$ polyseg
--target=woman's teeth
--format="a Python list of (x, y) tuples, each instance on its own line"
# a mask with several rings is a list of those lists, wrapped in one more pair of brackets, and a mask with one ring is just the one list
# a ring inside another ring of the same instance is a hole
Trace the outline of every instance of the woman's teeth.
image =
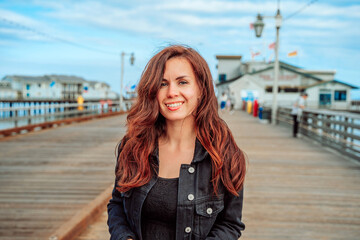
[(184, 103), (179, 102), (181, 103), (166, 104), (167, 107), (177, 107), (183, 104)]

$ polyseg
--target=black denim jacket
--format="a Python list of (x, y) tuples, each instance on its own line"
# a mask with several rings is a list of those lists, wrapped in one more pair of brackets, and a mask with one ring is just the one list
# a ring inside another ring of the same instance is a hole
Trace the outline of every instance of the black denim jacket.
[[(182, 164), (180, 171), (178, 190), (176, 225), (176, 240), (184, 239), (191, 240), (198, 240), (202, 239), (211, 240), (237, 240), (241, 235), (241, 231), (245, 229), (245, 225), (241, 222), (243, 201), (243, 190), (239, 191), (239, 196), (237, 197), (227, 192), (224, 186), (220, 185), (217, 197), (213, 192), (213, 187), (211, 183), (211, 160), (208, 153), (197, 139), (196, 141), (194, 157), (191, 164)], [(142, 206), (150, 190), (157, 181), (157, 176), (154, 176), (146, 185), (121, 193), (114, 188), (111, 199), (108, 204), (108, 225), (111, 236), (110, 240), (125, 240), (129, 238), (138, 240), (142, 240), (141, 229), (141, 216)], [(153, 156), (158, 163), (158, 150), (155, 150)]]

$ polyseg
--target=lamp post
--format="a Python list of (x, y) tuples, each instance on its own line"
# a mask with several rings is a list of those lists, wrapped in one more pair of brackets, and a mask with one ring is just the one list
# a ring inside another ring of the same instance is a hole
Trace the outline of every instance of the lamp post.
[[(130, 55), (124, 52), (121, 52), (121, 74), (120, 87), (119, 104), (120, 112), (123, 108), (123, 87), (124, 69), (124, 61), (125, 55)], [(134, 53), (131, 53), (130, 56), (130, 64), (133, 65), (135, 60)]]
[[(272, 117), (271, 121), (273, 125), (276, 125), (277, 103), (278, 86), (279, 70), (279, 59), (278, 55), (279, 51), (279, 32), (281, 25), (282, 20), (282, 16), (280, 15), (280, 11), (278, 8), (276, 16), (270, 18), (275, 18), (276, 33), (275, 50), (275, 58), (274, 71), (273, 94), (272, 113)], [(264, 25), (265, 25), (262, 20), (263, 18), (264, 17), (259, 14), (258, 13), (255, 23), (253, 24), (256, 36), (257, 37), (261, 37), (261, 35)]]

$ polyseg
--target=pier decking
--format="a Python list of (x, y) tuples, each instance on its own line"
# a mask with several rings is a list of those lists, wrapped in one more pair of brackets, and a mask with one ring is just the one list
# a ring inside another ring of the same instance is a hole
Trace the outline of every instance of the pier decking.
[(125, 130), (125, 115), (112, 117), (74, 124), (13, 137), (0, 139), (0, 240), (41, 239), (48, 239), (52, 233), (113, 183), (114, 166), (115, 162), (114, 152), (116, 144), (123, 135)]
[[(246, 179), (243, 218), (247, 228), (243, 233), (243, 238), (252, 240), (275, 239), (357, 239), (360, 235), (360, 164), (337, 153), (326, 149), (306, 138), (294, 139), (290, 129), (284, 127), (262, 124), (244, 112), (236, 112), (232, 115), (226, 113), (223, 117), (231, 128), (238, 144), (247, 154), (249, 159), (248, 174)], [(115, 144), (125, 131), (124, 125), (125, 115), (96, 120), (28, 134), (0, 141), (0, 239), (45, 239), (61, 225), (75, 215), (77, 211), (90, 202), (113, 182), (114, 154)], [(107, 232), (105, 206), (104, 212), (77, 240), (110, 239)]]

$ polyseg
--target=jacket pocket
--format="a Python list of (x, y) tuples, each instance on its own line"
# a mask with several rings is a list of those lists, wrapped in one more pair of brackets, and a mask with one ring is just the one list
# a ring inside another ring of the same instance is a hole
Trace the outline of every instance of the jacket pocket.
[(199, 236), (201, 240), (202, 239), (203, 239), (208, 235), (212, 228), (216, 220), (217, 216), (224, 208), (224, 204), (223, 199), (217, 199), (215, 200), (209, 200), (201, 202), (195, 204), (196, 215), (195, 216), (195, 229), (194, 234)]

